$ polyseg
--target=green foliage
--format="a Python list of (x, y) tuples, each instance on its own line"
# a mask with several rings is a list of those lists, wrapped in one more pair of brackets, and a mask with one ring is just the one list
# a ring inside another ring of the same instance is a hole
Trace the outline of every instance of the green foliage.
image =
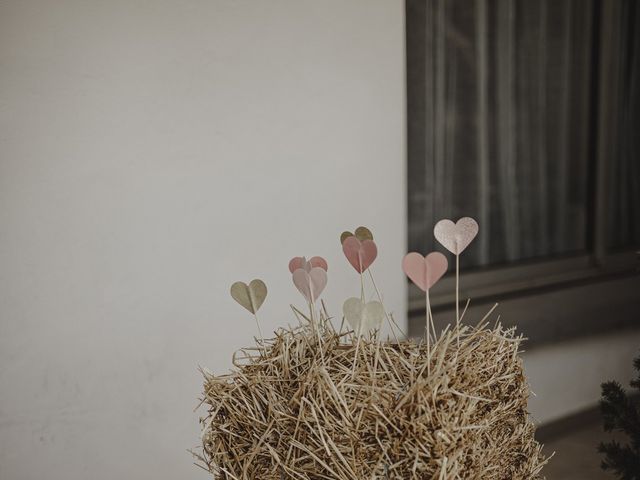
[[(628, 394), (618, 382), (610, 381), (602, 384), (602, 399), (600, 404), (603, 418), (605, 432), (620, 432), (628, 436), (628, 443), (623, 445), (617, 441), (601, 442), (598, 448), (599, 452), (606, 455), (601, 464), (603, 470), (608, 470), (614, 473), (622, 480), (640, 480), (640, 412), (635, 397)], [(634, 366), (639, 376), (630, 383), (631, 387), (640, 391), (640, 355), (634, 361)]]

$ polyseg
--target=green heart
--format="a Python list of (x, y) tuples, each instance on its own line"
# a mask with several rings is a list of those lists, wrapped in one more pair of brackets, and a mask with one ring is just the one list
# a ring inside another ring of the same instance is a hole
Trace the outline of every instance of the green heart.
[(232, 297), (242, 306), (252, 313), (255, 314), (263, 303), (267, 295), (267, 288), (264, 282), (259, 279), (254, 279), (248, 285), (239, 281), (234, 283), (231, 287), (230, 292)]
[(373, 240), (373, 236), (370, 230), (367, 227), (361, 226), (355, 229), (355, 234), (349, 231), (345, 231), (341, 234), (340, 239), (341, 245), (348, 237), (355, 236), (358, 240), (362, 241), (367, 240)]

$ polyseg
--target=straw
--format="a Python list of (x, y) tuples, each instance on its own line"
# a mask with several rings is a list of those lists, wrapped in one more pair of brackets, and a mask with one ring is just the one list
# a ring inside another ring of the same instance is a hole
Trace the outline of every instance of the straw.
[(376, 336), (356, 338), (349, 332), (337, 332), (325, 316), (317, 325), (321, 337), (307, 321), (298, 327), (280, 330), (260, 348), (244, 349), (234, 357), (235, 369), (227, 375), (217, 376), (203, 369), (205, 380), (203, 401), (208, 413), (202, 420), (202, 450), (198, 457), (204, 468), (220, 479), (461, 479), (541, 479), (541, 470), (546, 461), (534, 436), (535, 428), (527, 413), (529, 391), (518, 350), (523, 338), (499, 325), (456, 326), (432, 340), (430, 356), (425, 345), (410, 340), (398, 343), (382, 343)]

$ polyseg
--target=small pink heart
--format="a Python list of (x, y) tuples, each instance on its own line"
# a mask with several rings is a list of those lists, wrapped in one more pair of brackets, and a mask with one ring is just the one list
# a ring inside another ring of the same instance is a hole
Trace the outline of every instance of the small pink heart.
[(357, 272), (362, 273), (373, 263), (377, 256), (377, 248), (375, 242), (372, 240), (368, 240), (360, 241), (356, 236), (352, 236), (345, 239), (342, 245), (344, 254), (350, 263), (356, 270)]
[(434, 226), (434, 236), (445, 248), (455, 255), (459, 255), (468, 246), (478, 233), (479, 227), (477, 223), (473, 218), (467, 217), (462, 217), (454, 224), (451, 220), (445, 219), (441, 220)]
[(315, 302), (324, 289), (327, 283), (327, 273), (322, 267), (314, 267), (308, 272), (302, 268), (294, 270), (292, 277), (294, 284), (300, 292), (307, 300), (309, 302)]
[(425, 257), (416, 252), (410, 252), (403, 258), (402, 267), (404, 272), (421, 290), (425, 291), (429, 289), (446, 273), (448, 266), (447, 258), (441, 252), (434, 252), (430, 253)]
[(328, 265), (325, 259), (318, 256), (316, 256), (307, 261), (305, 257), (295, 257), (290, 260), (289, 265), (289, 269), (291, 273), (298, 269), (302, 268), (308, 272), (314, 267), (319, 267), (328, 272)]

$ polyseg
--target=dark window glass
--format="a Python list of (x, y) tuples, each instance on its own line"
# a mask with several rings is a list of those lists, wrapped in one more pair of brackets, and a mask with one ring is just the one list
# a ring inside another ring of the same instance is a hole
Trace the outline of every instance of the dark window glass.
[[(586, 0), (407, 0), (409, 249), (425, 253), (436, 249), (431, 228), (439, 218), (476, 217), (483, 233), (461, 259), (464, 266), (492, 265), (529, 259), (586, 252), (591, 248), (596, 155), (598, 71), (598, 2)], [(621, 54), (618, 98), (612, 99), (628, 106), (619, 112), (624, 129), (620, 129), (619, 150), (613, 158), (609, 192), (612, 212), (610, 246), (624, 246), (640, 242), (640, 178), (638, 104), (638, 34), (637, 7), (627, 2), (627, 12), (620, 11), (620, 30)]]

